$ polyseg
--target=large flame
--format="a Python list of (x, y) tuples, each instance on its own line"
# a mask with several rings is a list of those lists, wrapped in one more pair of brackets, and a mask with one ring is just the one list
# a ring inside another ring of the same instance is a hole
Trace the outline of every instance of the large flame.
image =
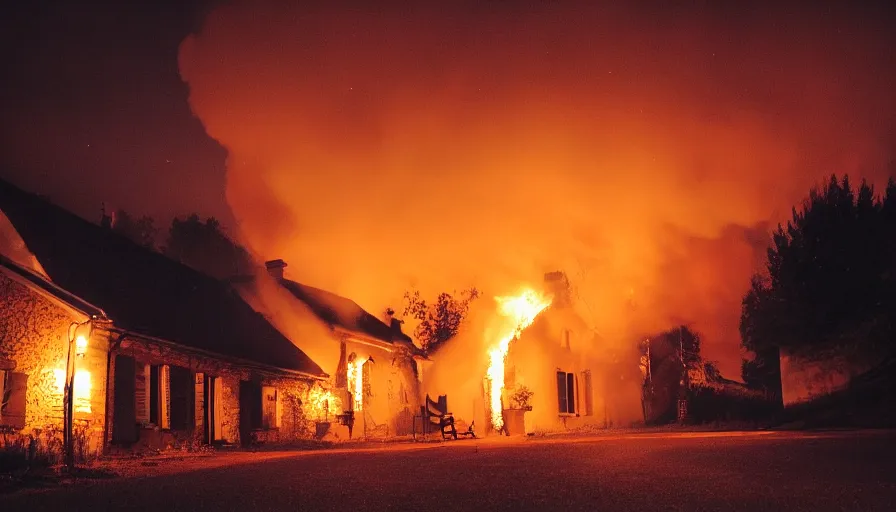
[(499, 307), (499, 313), (507, 319), (505, 331), (501, 334), (495, 347), (489, 351), (490, 361), (487, 373), (487, 377), (490, 382), (489, 389), (490, 396), (491, 422), (495, 429), (499, 430), (503, 427), (502, 402), (502, 395), (504, 387), (505, 365), (505, 359), (509, 349), (510, 342), (519, 336), (524, 329), (528, 327), (541, 312), (551, 304), (551, 299), (531, 289), (526, 289), (520, 295), (507, 297), (496, 297)]
[(362, 370), (363, 364), (367, 361), (357, 357), (354, 361), (347, 362), (347, 379), (349, 392), (352, 393), (353, 400), (353, 411), (361, 411), (363, 408), (363, 375)]

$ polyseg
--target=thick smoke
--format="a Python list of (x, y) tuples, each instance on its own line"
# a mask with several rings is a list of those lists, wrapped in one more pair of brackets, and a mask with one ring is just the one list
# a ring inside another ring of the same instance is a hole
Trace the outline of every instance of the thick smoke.
[(618, 340), (685, 320), (704, 333), (705, 356), (720, 360), (725, 375), (739, 375), (738, 320), (740, 299), (767, 241), (766, 229), (785, 216), (811, 185), (834, 171), (868, 174), (883, 167), (894, 133), (894, 51), (885, 15), (787, 7), (762, 13), (704, 6), (704, 10), (573, 7), (552, 3), (526, 8), (514, 3), (413, 7), (337, 8), (235, 2), (212, 11), (200, 32), (182, 42), (180, 70), (190, 89), (190, 103), (208, 132), (229, 150), (227, 194), (245, 241), (259, 257), (287, 259), (291, 278), (348, 295), (373, 312), (399, 304), (403, 291), (414, 286), (429, 294), (476, 284), (489, 295), (511, 293), (550, 270), (565, 269), (578, 290), (582, 312), (606, 340)]

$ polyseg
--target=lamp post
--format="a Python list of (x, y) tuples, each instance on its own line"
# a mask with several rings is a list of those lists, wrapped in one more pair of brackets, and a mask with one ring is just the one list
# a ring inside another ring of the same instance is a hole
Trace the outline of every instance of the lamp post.
[[(92, 330), (91, 318), (81, 322), (74, 322), (69, 326), (66, 365), (66, 377), (64, 393), (64, 464), (70, 472), (74, 467), (74, 447), (73, 436), (74, 396), (75, 364), (74, 352), (76, 358), (84, 357)], [(85, 334), (83, 326), (88, 326)]]

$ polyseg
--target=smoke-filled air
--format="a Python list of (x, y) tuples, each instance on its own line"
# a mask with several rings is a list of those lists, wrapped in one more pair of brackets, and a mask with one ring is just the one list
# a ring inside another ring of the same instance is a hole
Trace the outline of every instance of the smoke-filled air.
[(240, 238), (259, 259), (286, 259), (288, 277), (351, 297), (376, 315), (389, 305), (399, 310), (404, 291), (417, 288), (426, 296), (476, 285), (484, 294), (483, 305), (495, 306), (491, 297), (516, 293), (522, 285), (538, 285), (545, 271), (564, 270), (575, 289), (579, 313), (606, 343), (631, 342), (633, 336), (688, 322), (703, 335), (703, 356), (719, 361), (723, 374), (738, 379), (740, 359), (737, 324), (751, 273), (762, 265), (769, 227), (786, 218), (812, 185), (836, 171), (883, 180), (895, 138), (894, 48), (886, 26), (862, 25), (849, 12), (805, 13), (793, 7), (760, 16), (749, 9), (723, 23), (689, 10), (591, 7), (546, 3), (525, 10), (496, 3), (340, 9), (270, 2), (233, 2), (210, 13), (200, 31), (182, 42), (179, 59), (182, 76), (189, 86), (191, 106), (210, 134), (228, 150), (227, 198), (239, 223)]

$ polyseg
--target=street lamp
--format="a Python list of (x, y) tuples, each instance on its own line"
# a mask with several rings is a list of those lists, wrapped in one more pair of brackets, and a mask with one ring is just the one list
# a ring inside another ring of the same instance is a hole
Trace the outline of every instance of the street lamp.
[(75, 358), (84, 358), (92, 331), (91, 317), (82, 322), (73, 322), (69, 327), (66, 366), (66, 376), (64, 392), (64, 464), (70, 472), (74, 467), (73, 417), (74, 415), (74, 392)]

